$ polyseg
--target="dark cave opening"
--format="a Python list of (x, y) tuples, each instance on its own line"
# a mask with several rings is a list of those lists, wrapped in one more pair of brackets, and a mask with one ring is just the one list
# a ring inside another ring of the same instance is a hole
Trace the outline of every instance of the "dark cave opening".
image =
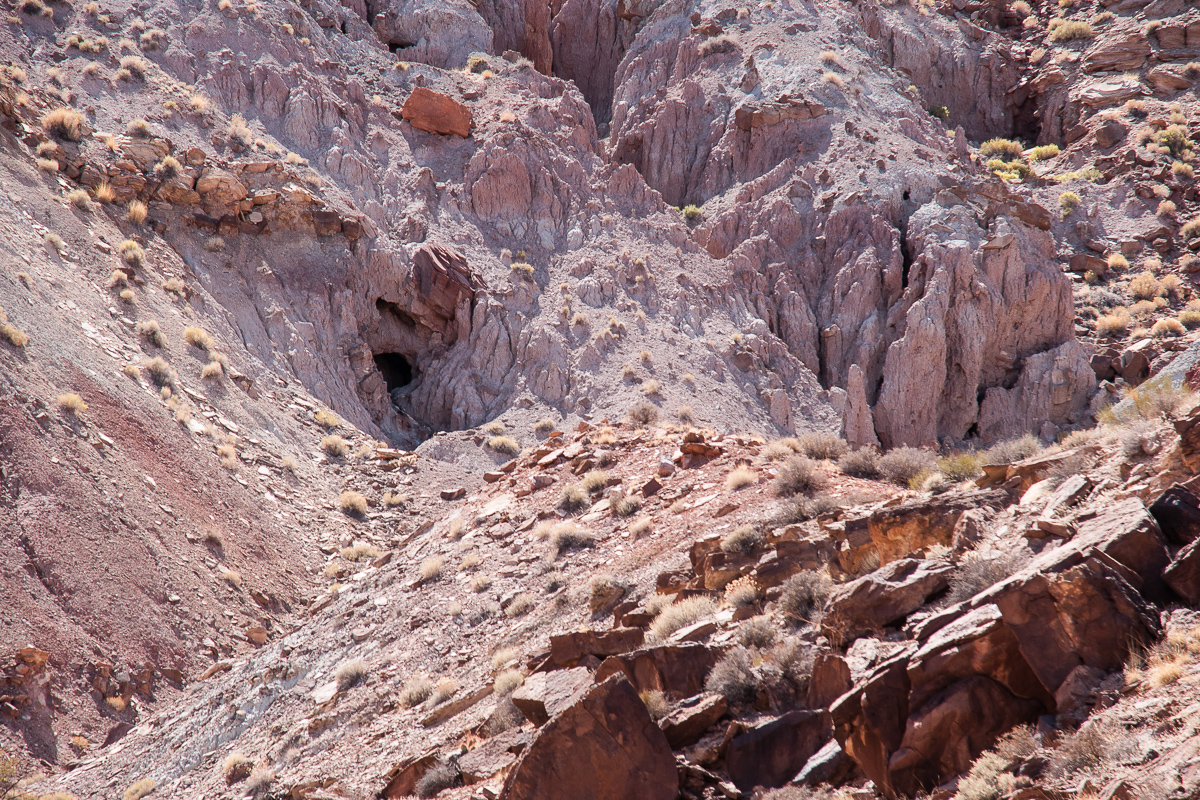
[(387, 46), (391, 53), (396, 54), (401, 50), (413, 47), (416, 43), (401, 40), (388, 41)]
[(375, 353), (372, 358), (383, 377), (389, 393), (396, 389), (409, 385), (414, 379), (414, 368), (406, 356), (396, 353)]
[(1021, 101), (1014, 104), (1012, 111), (1013, 137), (1029, 146), (1037, 145), (1041, 134), (1042, 126), (1037, 94), (1030, 92), (1026, 97), (1013, 99)]

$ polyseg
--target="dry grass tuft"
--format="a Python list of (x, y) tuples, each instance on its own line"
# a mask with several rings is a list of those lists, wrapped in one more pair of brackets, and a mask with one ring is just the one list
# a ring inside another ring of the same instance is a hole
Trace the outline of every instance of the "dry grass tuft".
[(635, 428), (646, 428), (656, 423), (658, 419), (658, 411), (656, 407), (647, 401), (639, 401), (630, 409), (627, 415), (628, 420)]
[(156, 782), (152, 779), (144, 779), (136, 782), (129, 786), (123, 794), (123, 800), (140, 800), (154, 791), (156, 787)]
[(162, 333), (160, 325), (155, 319), (142, 320), (138, 322), (135, 329), (136, 333), (152, 345), (159, 348), (165, 347), (167, 343), (165, 335)]
[(715, 613), (718, 608), (712, 599), (702, 596), (694, 596), (679, 601), (666, 607), (660, 612), (651, 625), (649, 630), (653, 638), (658, 641), (665, 641), (675, 632)]
[(533, 594), (526, 592), (522, 592), (515, 596), (504, 610), (505, 615), (510, 618), (515, 618), (523, 615), (533, 608), (537, 604), (537, 599)]
[(772, 487), (775, 494), (781, 497), (789, 497), (804, 493), (810, 493), (819, 489), (825, 485), (826, 479), (817, 462), (804, 456), (797, 455), (790, 458), (780, 467)]
[(129, 203), (127, 207), (126, 219), (133, 224), (140, 224), (145, 221), (148, 211), (146, 204), (138, 200), (134, 200)]
[(410, 677), (405, 683), (399, 694), (399, 701), (404, 708), (412, 708), (424, 702), (434, 692), (434, 685), (430, 678), (422, 673)]
[(519, 444), (513, 437), (507, 436), (493, 436), (487, 442), (487, 447), (494, 451), (505, 455), (514, 456), (519, 454), (521, 449)]
[(342, 458), (346, 457), (349, 452), (349, 443), (340, 436), (335, 435), (331, 435), (322, 438), (320, 441), (320, 446), (323, 451), (331, 456)]
[(381, 551), (375, 546), (363, 541), (356, 541), (352, 545), (342, 549), (339, 554), (347, 560), (357, 562), (376, 559), (380, 557)]
[(200, 328), (192, 326), (185, 329), (184, 334), (184, 340), (191, 345), (205, 351), (209, 351), (215, 346), (215, 342), (209, 334)]
[(757, 473), (752, 469), (746, 466), (738, 466), (729, 473), (726, 480), (726, 490), (732, 492), (757, 483), (758, 477)]
[(82, 138), (84, 121), (83, 115), (69, 108), (58, 108), (47, 112), (42, 116), (40, 122), (46, 133), (57, 139), (76, 142)]
[(722, 551), (728, 553), (739, 553), (745, 555), (750, 555), (764, 543), (764, 535), (754, 526), (747, 523), (736, 528), (722, 539), (720, 545)]
[(438, 579), (441, 575), (444, 562), (443, 558), (439, 556), (434, 556), (424, 560), (421, 565), (420, 570), (420, 576), (423, 581), (432, 581)]
[(339, 506), (343, 513), (348, 515), (361, 517), (366, 515), (368, 506), (365, 496), (358, 492), (353, 490), (344, 490), (339, 497)]
[(150, 376), (153, 382), (160, 387), (170, 387), (174, 385), (174, 376), (173, 371), (167, 361), (161, 357), (154, 357), (143, 362), (143, 367)]
[(88, 410), (88, 406), (80, 395), (76, 393), (66, 393), (58, 396), (57, 403), (60, 409), (67, 414), (71, 416), (77, 416)]
[(360, 658), (341, 663), (337, 669), (334, 676), (339, 691), (346, 691), (362, 683), (368, 675), (368, 668), (366, 662)]

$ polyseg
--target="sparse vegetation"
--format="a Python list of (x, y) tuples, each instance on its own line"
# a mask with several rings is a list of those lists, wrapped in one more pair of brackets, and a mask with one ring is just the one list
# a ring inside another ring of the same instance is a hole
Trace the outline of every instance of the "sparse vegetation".
[(537, 599), (533, 594), (526, 592), (522, 592), (515, 596), (504, 610), (505, 615), (510, 618), (515, 618), (523, 615), (533, 608), (537, 604)]
[(732, 492), (757, 483), (758, 477), (757, 473), (752, 469), (746, 466), (738, 466), (727, 475), (726, 482), (726, 490)]
[(621, 518), (629, 517), (637, 513), (641, 509), (642, 505), (641, 499), (635, 495), (629, 495), (617, 494), (610, 499), (610, 508), (614, 516)]
[(713, 667), (706, 679), (705, 686), (706, 691), (724, 695), (730, 703), (737, 704), (753, 701), (758, 692), (761, 682), (755, 672), (753, 656), (745, 647), (735, 646)]
[(336, 670), (334, 676), (339, 691), (346, 691), (362, 683), (368, 675), (368, 668), (366, 662), (359, 657), (349, 661), (343, 662)]
[(461, 781), (460, 773), (453, 765), (439, 762), (425, 772), (417, 782), (414, 788), (417, 798), (433, 798), (443, 791), (459, 785)]
[(211, 350), (215, 346), (215, 342), (209, 334), (200, 328), (192, 326), (185, 329), (184, 334), (184, 340), (191, 345), (207, 352)]
[(511, 456), (515, 456), (519, 454), (521, 449), (519, 444), (513, 437), (507, 436), (493, 436), (487, 442), (487, 447), (492, 450), (499, 453)]
[(41, 125), (48, 135), (61, 140), (76, 142), (82, 138), (83, 132), (84, 119), (82, 115), (70, 108), (58, 108), (47, 112), (40, 119)]
[(739, 553), (745, 555), (750, 555), (758, 548), (762, 546), (765, 540), (763, 534), (754, 526), (747, 523), (736, 528), (722, 539), (720, 546), (722, 551), (728, 553)]
[(819, 463), (804, 456), (797, 455), (791, 457), (780, 467), (772, 486), (774, 493), (781, 497), (790, 497), (803, 493), (810, 493), (823, 487), (827, 481), (820, 467)]
[(570, 522), (564, 522), (551, 527), (548, 533), (551, 560), (557, 559), (563, 552), (590, 547), (594, 544), (594, 537), (587, 531)]
[(811, 432), (799, 435), (793, 440), (783, 440), (789, 443), (795, 441), (799, 451), (809, 458), (820, 460), (835, 460), (847, 452), (849, 446), (841, 437), (830, 433)]
[(657, 422), (658, 416), (658, 411), (656, 407), (650, 403), (645, 401), (638, 401), (629, 411), (627, 417), (629, 421), (634, 427), (641, 428), (649, 427)]
[(1017, 571), (1022, 564), (1017, 556), (1009, 551), (967, 551), (960, 560), (950, 580), (949, 597), (953, 603), (967, 600)]
[(240, 752), (235, 751), (226, 758), (222, 765), (222, 775), (226, 782), (231, 785), (241, 781), (248, 777), (254, 766), (252, 761)]
[(123, 800), (140, 800), (153, 792), (156, 787), (156, 782), (152, 779), (143, 779), (134, 783), (127, 788), (123, 794)]
[(832, 588), (832, 581), (825, 573), (809, 570), (798, 573), (787, 579), (782, 586), (780, 597), (778, 602), (780, 612), (791, 625), (797, 626), (806, 622), (818, 622)]
[(79, 394), (75, 393), (66, 393), (58, 396), (57, 401), (58, 406), (64, 413), (70, 416), (76, 417), (80, 415), (88, 409), (87, 404)]
[(343, 437), (336, 435), (330, 435), (320, 439), (320, 448), (327, 454), (334, 457), (343, 458), (347, 456), (349, 452), (349, 444)]
[(358, 492), (353, 490), (344, 490), (339, 497), (339, 507), (347, 515), (362, 517), (367, 513), (368, 504), (365, 496)]
[(133, 224), (140, 224), (144, 222), (148, 213), (148, 209), (145, 203), (137, 200), (133, 200), (127, 206), (126, 219)]
[(581, 480), (581, 485), (588, 494), (595, 494), (608, 487), (610, 478), (609, 474), (603, 470), (592, 470), (585, 474)]
[(665, 641), (674, 633), (679, 630), (714, 614), (717, 610), (716, 605), (710, 598), (702, 596), (695, 596), (680, 600), (664, 608), (654, 620), (650, 627), (650, 632), (657, 641)]
[(890, 482), (903, 486), (908, 486), (921, 475), (936, 469), (936, 457), (928, 451), (910, 447), (900, 447), (890, 451), (879, 459), (879, 470), (882, 477)]
[(427, 582), (438, 579), (441, 575), (442, 569), (444, 562), (443, 558), (439, 556), (435, 556), (425, 559), (422, 563), (420, 569), (420, 576), (422, 580)]
[(880, 476), (879, 462), (881, 456), (874, 447), (864, 447), (847, 453), (838, 459), (837, 464), (840, 471), (849, 476), (866, 479), (874, 479)]
[(980, 146), (980, 154), (986, 159), (1000, 158), (1019, 159), (1023, 156), (1023, 148), (1019, 142), (1002, 138), (994, 138), (983, 142)]
[(564, 488), (560, 497), (557, 507), (562, 510), (573, 513), (588, 507), (590, 503), (587, 490), (581, 484), (573, 484)]
[(1092, 39), (1095, 35), (1094, 28), (1086, 21), (1070, 21), (1059, 19), (1051, 19), (1048, 39), (1053, 42), (1065, 42)]
[(19, 349), (27, 346), (30, 340), (28, 335), (19, 329), (10, 322), (4, 309), (0, 307), (0, 338), (2, 338), (14, 347)]
[(169, 387), (174, 385), (174, 377), (173, 372), (168, 362), (161, 357), (154, 357), (143, 362), (143, 367), (150, 376), (153, 382), (160, 387)]
[(422, 673), (410, 677), (405, 683), (399, 694), (399, 700), (401, 705), (406, 708), (412, 708), (426, 701), (434, 691), (434, 685), (431, 679)]
[(167, 347), (167, 337), (163, 335), (162, 330), (155, 319), (144, 319), (138, 321), (136, 329), (138, 335), (157, 348)]

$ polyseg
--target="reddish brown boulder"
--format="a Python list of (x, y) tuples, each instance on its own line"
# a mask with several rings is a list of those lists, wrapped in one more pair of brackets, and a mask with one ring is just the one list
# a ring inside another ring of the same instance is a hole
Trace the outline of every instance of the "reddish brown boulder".
[(643, 644), (646, 632), (640, 628), (615, 628), (607, 631), (584, 631), (552, 636), (550, 641), (551, 651), (550, 658), (552, 663), (560, 665), (575, 665), (583, 656), (592, 655), (603, 658), (607, 656), (630, 652)]
[(472, 125), (472, 117), (470, 109), (447, 95), (422, 87), (416, 87), (408, 97), (401, 110), (401, 117), (420, 130), (437, 134), (453, 134), (465, 138), (469, 136)]
[(623, 676), (614, 676), (592, 688), (584, 697), (543, 726), (507, 776), (499, 800), (558, 800), (564, 796), (575, 800), (674, 800), (678, 793), (678, 776), (674, 757), (665, 734), (652, 720), (634, 688)]
[(458, 758), (457, 766), (462, 775), (464, 784), (469, 785), (488, 780), (507, 768), (529, 744), (533, 734), (529, 730), (512, 729), (482, 742), (479, 746)]
[(722, 649), (696, 643), (686, 643), (647, 648), (605, 659), (595, 673), (595, 682), (600, 682), (617, 673), (623, 673), (639, 692), (654, 690), (685, 697), (696, 695), (704, 691), (705, 678), (722, 654)]
[(475, 293), (483, 284), (471, 271), (465, 258), (462, 254), (437, 245), (422, 245), (413, 255), (413, 279), (417, 286), (421, 301), (437, 315), (447, 320), (454, 319), (458, 304), (464, 299), (474, 300)]
[(1164, 573), (1165, 582), (1175, 593), (1189, 604), (1194, 606), (1200, 603), (1200, 540), (1196, 540), (1182, 549), (1176, 556)]
[(811, 676), (809, 680), (806, 703), (809, 708), (822, 708), (829, 707), (840, 697), (853, 688), (852, 673), (845, 659), (832, 651), (823, 651), (815, 657)]
[(877, 511), (865, 517), (847, 520), (840, 536), (844, 543), (837, 553), (842, 570), (859, 573), (863, 564), (878, 557), (878, 564), (884, 564), (920, 553), (932, 545), (950, 546), (957, 523), (966, 511), (984, 506), (998, 507), (1009, 502), (1009, 493), (998, 489), (981, 489), (959, 494), (936, 497), (929, 500), (911, 502)]
[(948, 563), (906, 558), (892, 562), (866, 576), (841, 586), (830, 596), (826, 613), (822, 620), (822, 632), (837, 646), (902, 619), (922, 606), (928, 596), (947, 588), (949, 576), (955, 568)]
[(1106, 507), (1104, 511), (1091, 519), (1081, 522), (1073, 544), (1082, 548), (1090, 547), (1110, 557), (1134, 572), (1141, 581), (1140, 590), (1145, 597), (1157, 602), (1166, 601), (1167, 593), (1161, 577), (1170, 560), (1166, 542), (1154, 517), (1149, 514), (1141, 501), (1136, 498), (1128, 498)]
[(593, 683), (591, 672), (582, 666), (578, 668), (531, 674), (525, 681), (510, 697), (513, 703), (533, 725), (543, 725), (556, 713), (573, 704), (579, 696), (586, 692)]
[(1036, 700), (1016, 697), (995, 681), (983, 676), (973, 676), (952, 685), (909, 716), (906, 731), (900, 747), (892, 756), (889, 766), (891, 783), (899, 793), (911, 796), (928, 787), (937, 785), (949, 778), (967, 772), (980, 753), (993, 745), (997, 737), (1017, 725), (1034, 719), (1044, 708)]
[(731, 781), (740, 789), (747, 791), (756, 786), (776, 788), (790, 781), (821, 748), (833, 737), (833, 723), (827, 710), (813, 711), (802, 710), (790, 712), (770, 721), (758, 725), (731, 739), (725, 754), (725, 769)]
[(697, 742), (728, 710), (728, 701), (722, 694), (709, 694), (691, 698), (678, 706), (671, 714), (659, 721), (659, 727), (664, 731), (672, 748), (678, 749)]
[(1149, 512), (1156, 520), (1165, 538), (1172, 543), (1178, 545), (1186, 545), (1200, 538), (1200, 498), (1184, 485), (1176, 484), (1162, 493), (1149, 507)]

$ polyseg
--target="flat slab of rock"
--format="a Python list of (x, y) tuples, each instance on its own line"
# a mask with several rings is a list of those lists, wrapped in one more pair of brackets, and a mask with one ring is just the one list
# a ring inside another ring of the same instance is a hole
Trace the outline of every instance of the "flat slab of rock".
[(472, 115), (470, 109), (447, 95), (422, 87), (416, 87), (408, 97), (401, 110), (401, 117), (420, 130), (437, 134), (452, 134), (465, 138), (469, 136), (472, 123)]
[(488, 780), (508, 767), (528, 745), (534, 734), (529, 730), (513, 729), (486, 740), (474, 749), (459, 757), (457, 764), (465, 785), (470, 785)]
[(728, 701), (722, 694), (708, 694), (692, 698), (682, 704), (666, 717), (659, 721), (659, 727), (664, 731), (672, 748), (676, 750), (694, 743), (700, 739), (728, 710)]
[(656, 646), (605, 659), (595, 673), (595, 681), (600, 682), (615, 674), (622, 673), (632, 682), (638, 692), (656, 690), (685, 697), (703, 693), (705, 680), (709, 672), (723, 653), (721, 649), (697, 643), (686, 643), (676, 645)]
[(725, 768), (732, 782), (741, 790), (748, 791), (756, 786), (771, 788), (779, 787), (790, 781), (805, 765), (833, 737), (833, 726), (829, 712), (801, 710), (789, 712), (776, 719), (757, 725), (731, 740), (725, 754)]
[(555, 714), (572, 704), (593, 685), (592, 673), (582, 666), (578, 668), (531, 674), (525, 681), (511, 696), (513, 704), (535, 725), (543, 725)]
[(902, 559), (888, 564), (865, 576), (840, 587), (831, 595), (822, 624), (823, 633), (836, 644), (848, 641), (897, 621), (920, 608), (929, 596), (946, 588), (954, 567), (948, 563), (914, 559)]
[(614, 676), (594, 687), (576, 703), (563, 711), (542, 727), (507, 777), (499, 796), (501, 800), (558, 800), (568, 796), (574, 800), (674, 800), (678, 794), (679, 782), (674, 755), (665, 734), (652, 720), (634, 688), (623, 676)]
[(1165, 491), (1151, 504), (1148, 510), (1158, 523), (1161, 531), (1166, 539), (1175, 545), (1186, 545), (1200, 538), (1200, 498), (1186, 486), (1176, 484)]
[(643, 644), (646, 632), (640, 628), (615, 628), (607, 631), (584, 631), (552, 636), (550, 642), (551, 652), (550, 656), (553, 663), (563, 665), (573, 665), (581, 658), (587, 655), (593, 655), (602, 658), (607, 656), (630, 652)]

